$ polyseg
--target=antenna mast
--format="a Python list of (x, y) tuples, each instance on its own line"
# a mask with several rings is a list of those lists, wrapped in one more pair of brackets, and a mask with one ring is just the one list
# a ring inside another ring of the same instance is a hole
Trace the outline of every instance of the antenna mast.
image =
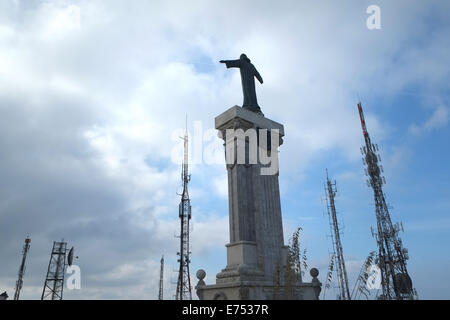
[(62, 300), (63, 296), (64, 278), (66, 263), (66, 259), (67, 243), (63, 241), (59, 242), (54, 242), (49, 263), (48, 270), (41, 299)]
[(188, 172), (188, 139), (187, 128), (184, 138), (184, 158), (182, 166), (182, 171), (183, 191), (181, 195), (181, 201), (179, 207), (179, 216), (181, 225), (180, 232), (180, 250), (177, 254), (179, 257), (178, 262), (180, 263), (179, 270), (176, 293), (176, 300), (192, 300), (192, 297), (189, 268), (190, 260), (189, 235), (190, 230), (189, 227), (189, 222), (191, 218), (191, 208), (188, 190), (188, 183), (190, 180), (190, 176)]
[(382, 189), (382, 185), (386, 183), (384, 175), (382, 178), (383, 167), (377, 163), (382, 160), (377, 153), (378, 149), (378, 145), (372, 144), (367, 130), (362, 107), (359, 101), (358, 108), (363, 134), (365, 141), (365, 146), (360, 149), (364, 157), (363, 162), (366, 167), (365, 172), (368, 177), (367, 184), (373, 189), (374, 195), (377, 224), (377, 232), (371, 232), (377, 242), (378, 248), (378, 256), (376, 261), (381, 273), (381, 285), (382, 293), (379, 298), (385, 300), (410, 300), (417, 299), (417, 293), (412, 285), (412, 281), (407, 271), (406, 264), (406, 260), (409, 258), (407, 249), (403, 248), (402, 241), (399, 236), (399, 232), (404, 230), (402, 224), (392, 224), (388, 208), (385, 199), (385, 195)]
[(332, 259), (335, 259), (337, 266), (336, 270), (337, 272), (337, 276), (338, 284), (340, 292), (339, 296), (339, 300), (351, 300), (345, 263), (342, 244), (340, 239), (341, 233), (339, 226), (335, 205), (336, 187), (336, 182), (332, 183), (329, 179), (327, 170), (327, 184), (325, 188), (328, 214), (330, 222), (330, 228), (333, 230), (331, 235), (333, 246), (333, 254)]
[(25, 243), (23, 247), (23, 252), (22, 261), (19, 270), (18, 275), (18, 279), (16, 283), (15, 293), (14, 296), (14, 300), (19, 300), (20, 292), (22, 288), (23, 282), (23, 278), (26, 269), (25, 264), (28, 251), (29, 251), (31, 240), (28, 236), (25, 240)]
[(163, 282), (164, 264), (164, 256), (163, 255), (160, 262), (161, 264), (160, 271), (160, 275), (159, 292), (159, 300), (163, 300)]

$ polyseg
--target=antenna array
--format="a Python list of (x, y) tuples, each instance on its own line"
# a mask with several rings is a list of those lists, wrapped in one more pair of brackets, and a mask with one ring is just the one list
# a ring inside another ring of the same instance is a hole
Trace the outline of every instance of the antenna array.
[(386, 183), (385, 177), (381, 175), (383, 168), (379, 163), (381, 159), (378, 153), (378, 146), (372, 143), (367, 130), (362, 108), (361, 103), (358, 103), (358, 107), (364, 139), (365, 139), (365, 146), (361, 148), (361, 152), (364, 156), (362, 161), (365, 166), (365, 174), (368, 176), (367, 185), (373, 189), (374, 195), (377, 226), (376, 232), (372, 228), (372, 234), (377, 241), (378, 249), (378, 255), (376, 263), (380, 269), (382, 293), (379, 298), (385, 300), (403, 300), (405, 299), (412, 300), (417, 298), (417, 293), (412, 285), (412, 281), (407, 271), (406, 262), (409, 257), (407, 249), (403, 247), (402, 241), (398, 233), (404, 229), (401, 223), (392, 224), (388, 206), (385, 199), (385, 195), (383, 191), (382, 185)]

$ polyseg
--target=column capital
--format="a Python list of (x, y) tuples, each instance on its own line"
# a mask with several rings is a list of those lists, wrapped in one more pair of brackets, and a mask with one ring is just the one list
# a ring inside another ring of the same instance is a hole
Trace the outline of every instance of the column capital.
[(238, 106), (234, 106), (226, 111), (215, 118), (215, 129), (223, 131), (227, 129), (234, 129), (241, 128), (245, 130), (250, 128), (261, 129), (269, 129), (267, 130), (275, 129), (279, 130), (280, 137), (284, 137), (284, 126), (279, 123), (269, 119), (261, 115)]

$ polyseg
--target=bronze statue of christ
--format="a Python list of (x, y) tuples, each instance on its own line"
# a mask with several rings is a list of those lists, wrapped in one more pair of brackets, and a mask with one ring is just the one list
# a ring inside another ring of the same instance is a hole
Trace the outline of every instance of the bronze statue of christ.
[(255, 83), (254, 78), (256, 77), (261, 84), (263, 83), (263, 80), (259, 73), (249, 59), (245, 54), (241, 54), (240, 59), (234, 60), (221, 60), (220, 63), (225, 63), (227, 68), (239, 68), (240, 70), (242, 84), (243, 96), (244, 101), (242, 107), (254, 112), (262, 114), (260, 107), (258, 106), (255, 88)]

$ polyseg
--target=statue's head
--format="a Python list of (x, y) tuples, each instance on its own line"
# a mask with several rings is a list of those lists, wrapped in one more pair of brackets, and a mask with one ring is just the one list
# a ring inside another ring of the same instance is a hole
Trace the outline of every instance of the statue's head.
[(247, 55), (243, 53), (240, 55), (240, 59), (243, 60), (244, 60), (250, 63), (251, 62), (250, 59), (246, 56)]

